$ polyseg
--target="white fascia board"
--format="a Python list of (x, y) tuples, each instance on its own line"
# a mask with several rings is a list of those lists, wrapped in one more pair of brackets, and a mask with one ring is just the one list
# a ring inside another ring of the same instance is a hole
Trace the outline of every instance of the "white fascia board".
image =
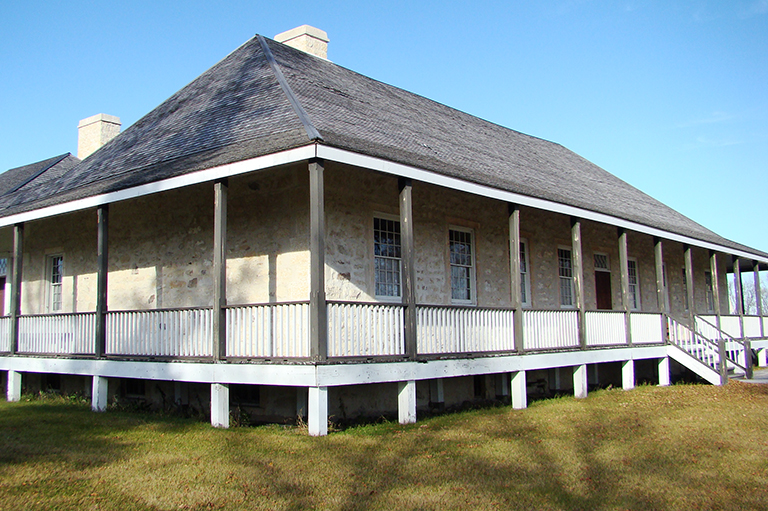
[(359, 384), (396, 382), (418, 380), (516, 372), (522, 370), (531, 370), (578, 366), (579, 365), (666, 357), (668, 353), (668, 345), (652, 345), (648, 346), (619, 347), (607, 349), (514, 355), (491, 357), (480, 357), (473, 359), (448, 359), (423, 362), (401, 362), (325, 365), (317, 366), (317, 385), (326, 387)]
[(309, 145), (198, 171), (187, 174), (117, 191), (93, 196), (6, 217), (0, 219), (0, 227), (97, 207), (102, 205), (184, 187), (251, 172), (276, 166), (307, 160), (316, 156), (316, 144)]
[(407, 178), (494, 199), (589, 220), (615, 226), (661, 238), (750, 259), (755, 259), (768, 264), (768, 259), (761, 258), (751, 253), (688, 237), (608, 215), (543, 199), (523, 195), (457, 179), (406, 165), (319, 144), (316, 157), (337, 162), (370, 169), (389, 174)]
[(154, 362), (9, 356), (0, 357), (0, 369), (22, 372), (63, 374), (203, 383), (247, 384), (310, 387), (325, 387), (418, 380), (516, 372), (590, 364), (667, 357), (670, 347), (665, 345), (608, 348), (607, 349), (514, 355), (468, 359), (435, 360), (424, 362), (393, 362), (322, 365), (304, 364), (226, 364), (206, 362)]
[(260, 364), (221, 364), (206, 362), (154, 362), (34, 357), (14, 356), (0, 357), (0, 370), (9, 370), (21, 372), (66, 374), (75, 375), (144, 379), (153, 380), (204, 383), (253, 384), (287, 386), (316, 386), (316, 374), (314, 365)]

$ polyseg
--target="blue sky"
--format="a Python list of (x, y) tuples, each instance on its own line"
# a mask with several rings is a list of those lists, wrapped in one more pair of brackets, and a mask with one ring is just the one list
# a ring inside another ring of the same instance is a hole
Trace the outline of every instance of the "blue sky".
[(573, 0), (530, 2), (317, 2), (291, 1), (165, 2), (134, 0), (130, 2), (2, 2), (0, 12), (0, 171), (68, 152), (76, 153), (77, 121), (100, 112), (119, 116), (127, 127), (256, 33), (270, 36), (305, 23), (329, 32), (329, 58), (338, 64), (513, 129), (558, 142), (727, 238), (768, 252), (768, 23), (768, 0), (722, 1), (601, 1)]

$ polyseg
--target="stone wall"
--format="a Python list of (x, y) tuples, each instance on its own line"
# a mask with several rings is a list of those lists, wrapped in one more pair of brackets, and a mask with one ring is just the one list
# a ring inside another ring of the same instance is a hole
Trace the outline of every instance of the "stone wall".
[[(120, 310), (207, 306), (212, 305), (213, 187), (208, 183), (116, 203), (110, 206), (109, 310)], [(229, 180), (227, 256), (227, 297), (230, 304), (264, 303), (309, 299), (309, 196), (306, 164), (258, 172)], [(473, 232), (475, 273), (473, 302), (482, 307), (510, 306), (508, 221), (506, 203), (418, 182), (413, 186), (417, 302), (427, 304), (451, 304), (448, 232), (453, 225)], [(398, 218), (398, 181), (395, 177), (328, 162), (325, 172), (326, 196), (326, 290), (328, 299), (374, 301), (373, 217), (382, 215)], [(96, 310), (96, 213), (92, 210), (26, 223), (22, 312), (26, 314), (48, 312), (46, 257), (56, 253), (64, 255), (63, 312)], [(557, 248), (570, 248), (570, 219), (564, 215), (521, 207), (521, 236), (527, 241), (532, 300), (532, 309), (560, 309)], [(582, 225), (585, 308), (596, 309), (594, 254), (608, 255), (611, 273), (612, 308), (619, 310), (622, 304), (617, 232), (615, 227), (585, 220)], [(651, 236), (630, 232), (628, 236), (629, 257), (637, 261), (641, 310), (658, 312), (653, 241)], [(663, 244), (672, 314), (684, 316), (683, 245), (668, 241)], [(707, 313), (704, 273), (710, 268), (707, 250), (694, 248), (696, 311)], [(722, 312), (728, 308), (724, 257), (719, 257)]]

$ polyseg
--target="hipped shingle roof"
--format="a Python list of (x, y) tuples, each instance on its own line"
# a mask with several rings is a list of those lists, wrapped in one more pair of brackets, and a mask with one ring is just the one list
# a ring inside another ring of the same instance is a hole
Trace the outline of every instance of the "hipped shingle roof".
[[(315, 142), (411, 166), (471, 182), (597, 212), (670, 232), (768, 257), (765, 253), (728, 241), (560, 145), (508, 129), (368, 77), (257, 35), (240, 47), (93, 154), (57, 178), (28, 187), (0, 189), (0, 217), (159, 180), (199, 170), (311, 144)], [(306, 119), (302, 119), (290, 98), (292, 93)], [(314, 137), (307, 123), (320, 135)]]

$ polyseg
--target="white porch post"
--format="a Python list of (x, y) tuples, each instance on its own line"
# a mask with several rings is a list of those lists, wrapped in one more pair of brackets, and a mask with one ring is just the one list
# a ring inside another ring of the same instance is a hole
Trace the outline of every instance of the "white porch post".
[(668, 386), (671, 384), (670, 367), (670, 361), (669, 357), (664, 357), (659, 359), (658, 360), (658, 370), (659, 386)]
[(581, 227), (581, 220), (576, 217), (571, 217), (572, 264), (575, 305), (577, 309), (578, 317), (578, 333), (579, 345), (581, 349), (587, 349), (586, 321), (584, 297), (584, 282), (583, 257)]
[(416, 422), (416, 383), (413, 379), (408, 381), (398, 382), (398, 418), (400, 424), (410, 424)]
[(497, 398), (501, 397), (502, 398), (506, 397), (510, 395), (510, 384), (509, 382), (510, 374), (506, 373), (496, 375), (496, 383), (495, 387), (497, 391)]
[(9, 370), (7, 378), (7, 402), (17, 402), (20, 400), (22, 383), (21, 378), (21, 373), (16, 371)]
[(620, 269), (621, 276), (622, 304), (624, 312), (625, 334), (626, 344), (632, 346), (631, 329), (631, 321), (630, 317), (632, 305), (630, 302), (629, 277), (628, 242), (627, 231), (623, 228), (619, 227), (617, 230), (619, 249)]
[(586, 398), (588, 394), (588, 386), (587, 367), (586, 363), (581, 365), (573, 366), (573, 373), (574, 395), (577, 398)]
[(308, 393), (307, 388), (303, 387), (296, 387), (296, 414), (297, 418), (307, 417), (308, 411)]
[(92, 400), (91, 407), (94, 412), (103, 412), (107, 410), (108, 394), (108, 378), (101, 376), (95, 374), (92, 378), (92, 387), (91, 398)]
[(511, 305), (514, 310), (513, 315), (513, 330), (515, 350), (519, 353), (524, 352), (524, 335), (523, 324), (522, 293), (520, 269), (521, 268), (520, 247), (520, 212), (518, 204), (508, 204), (509, 218), (510, 273), (511, 297)]
[(630, 359), (622, 363), (622, 388), (625, 390), (632, 390), (635, 386), (635, 371), (634, 360)]
[(215, 383), (211, 385), (211, 426), (219, 428), (229, 428), (229, 385), (225, 384)]
[(763, 348), (757, 351), (758, 358), (758, 366), (763, 367), (768, 366), (768, 349), (764, 348)]
[(763, 308), (760, 277), (759, 275), (760, 265), (758, 261), (753, 261), (753, 269), (754, 285), (756, 301), (756, 314), (760, 321), (760, 335), (763, 339), (766, 335), (763, 319)]
[(442, 378), (438, 378), (430, 380), (430, 400), (432, 404), (437, 405), (438, 408), (443, 408), (445, 403), (444, 394), (444, 383)]
[(511, 374), (510, 386), (511, 396), (511, 400), (513, 409), (522, 409), (527, 408), (527, 396), (526, 373), (525, 369)]
[(327, 387), (309, 387), (308, 392), (308, 408), (307, 412), (308, 418), (308, 434), (311, 436), (325, 436), (328, 432), (328, 398)]

